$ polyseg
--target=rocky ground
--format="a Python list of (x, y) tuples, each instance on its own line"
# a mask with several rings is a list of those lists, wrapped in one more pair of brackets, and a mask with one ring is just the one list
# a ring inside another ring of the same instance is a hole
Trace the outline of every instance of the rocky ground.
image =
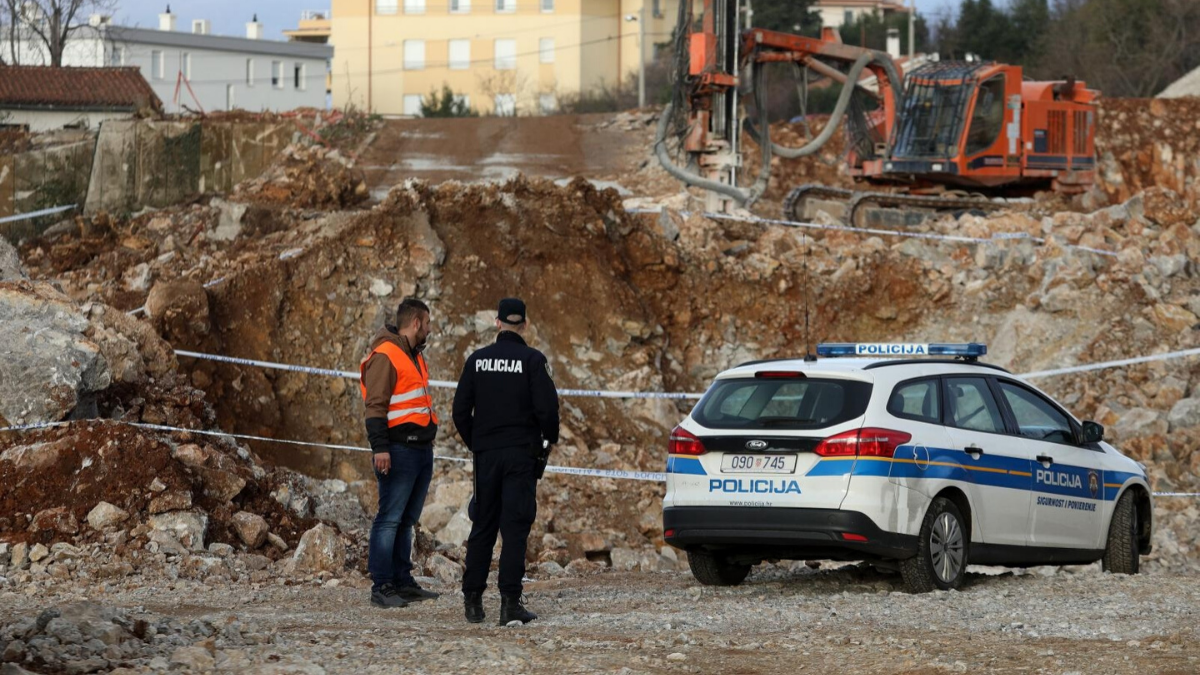
[[(597, 572), (583, 577), (551, 578), (535, 572), (527, 586), (527, 602), (541, 617), (522, 629), (465, 623), (456, 589), (429, 579), (426, 584), (446, 594), (437, 600), (394, 611), (368, 607), (363, 580), (338, 578), (297, 583), (277, 579), (228, 585), (135, 576), (102, 583), (63, 583), (46, 589), (0, 584), (0, 636), (8, 675), (19, 675), (13, 663), (42, 672), (83, 672), (432, 673), (454, 672), (685, 673), (715, 672), (910, 673), (1191, 673), (1200, 668), (1196, 613), (1200, 591), (1194, 577), (1167, 574), (1121, 577), (1100, 573), (1097, 568), (1044, 568), (1017, 574), (984, 568), (971, 575), (962, 591), (913, 596), (901, 591), (897, 578), (855, 566), (814, 568), (798, 564), (759, 568), (743, 586), (729, 589), (698, 588), (686, 574)], [(494, 620), (498, 599), (487, 596), (484, 608)]]
[[(54, 427), (0, 434), (0, 644), (5, 660), (38, 671), (174, 668), (362, 670), (416, 657), (426, 671), (460, 670), (472, 659), (517, 664), (578, 664), (578, 670), (777, 669), (788, 663), (822, 673), (851, 660), (857, 670), (884, 672), (1082, 670), (1081, 655), (1098, 653), (1113, 673), (1145, 667), (1191, 673), (1200, 499), (1157, 498), (1155, 546), (1144, 578), (1122, 579), (1085, 570), (980, 577), (964, 592), (912, 598), (874, 572), (767, 566), (742, 589), (702, 592), (689, 581), (686, 557), (661, 540), (660, 484), (552, 475), (542, 482), (528, 563), (533, 603), (547, 619), (522, 632), (460, 626), (457, 597), (393, 617), (363, 604), (365, 534), (377, 495), (364, 453), (212, 436), (218, 431), (322, 443), (364, 446), (357, 387), (351, 380), (176, 357), (174, 348), (353, 372), (373, 331), (405, 296), (417, 294), (433, 306), (435, 331), (426, 352), (435, 379), (454, 379), (466, 354), (490, 340), (495, 299), (517, 293), (530, 301), (533, 343), (548, 354), (560, 387), (654, 391), (701, 391), (716, 372), (745, 360), (800, 355), (805, 341), (984, 341), (992, 361), (1019, 373), (1197, 347), (1200, 318), (1200, 196), (1193, 148), (1200, 110), (1188, 101), (1106, 101), (1100, 117), (1101, 184), (1074, 200), (1040, 198), (1012, 211), (932, 220), (908, 233), (989, 238), (985, 244), (783, 227), (680, 215), (695, 204), (647, 156), (653, 113), (574, 119), (572, 147), (517, 160), (545, 174), (471, 183), (410, 180), (404, 164), (379, 159), (426, 146), (419, 123), (374, 130), (376, 143), (353, 151), (304, 146), (290, 148), (271, 171), (225, 195), (124, 217), (102, 214), (66, 221), (14, 251), (0, 246), (0, 426), (62, 422)], [(1082, 418), (1099, 420), (1121, 449), (1146, 464), (1156, 491), (1200, 491), (1200, 362), (1191, 357), (1034, 381)], [(686, 403), (566, 397), (556, 463), (589, 468), (662, 471), (667, 431), (688, 411)], [(442, 590), (452, 591), (461, 573), (471, 481), (467, 464), (440, 460), (418, 538), (418, 569)], [(834, 145), (826, 154), (776, 171), (770, 196), (804, 181), (846, 185)], [(442, 425), (438, 454), (467, 457), (450, 424)], [(804, 132), (780, 124), (772, 137), (798, 145)], [(463, 166), (489, 160), (464, 143)], [(448, 413), (450, 392), (438, 389), (434, 405)], [(430, 622), (453, 638), (428, 640)], [(666, 205), (661, 215), (629, 212)], [(64, 607), (85, 598), (100, 605)]]

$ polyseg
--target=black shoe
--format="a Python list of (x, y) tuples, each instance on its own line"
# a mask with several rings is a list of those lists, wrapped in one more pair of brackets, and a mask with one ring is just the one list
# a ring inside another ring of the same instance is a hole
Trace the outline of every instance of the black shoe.
[(424, 600), (431, 600), (440, 597), (440, 594), (435, 592), (424, 589), (415, 583), (411, 585), (401, 586), (397, 588), (399, 595), (408, 602), (416, 602)]
[(390, 608), (404, 608), (408, 603), (399, 593), (394, 585), (390, 583), (385, 583), (377, 589), (372, 589), (371, 598), (371, 604), (379, 607)]
[(518, 621), (524, 624), (536, 619), (537, 615), (531, 612), (524, 607), (519, 596), (510, 596), (502, 595), (501, 600), (499, 626), (505, 626), (514, 621)]
[(468, 592), (464, 592), (464, 608), (466, 619), (471, 623), (481, 623), (485, 618), (485, 614), (482, 601), (482, 593), (476, 592), (472, 593)]

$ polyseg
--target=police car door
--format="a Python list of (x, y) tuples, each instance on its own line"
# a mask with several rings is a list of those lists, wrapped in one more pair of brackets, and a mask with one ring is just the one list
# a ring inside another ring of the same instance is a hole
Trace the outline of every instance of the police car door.
[(1030, 544), (1036, 546), (1096, 549), (1102, 546), (1103, 471), (1099, 468), (1103, 453), (1076, 445), (1076, 435), (1068, 415), (1039, 393), (1015, 381), (996, 379), (1002, 400), (1017, 425), (1019, 433), (1018, 442), (1026, 446), (1033, 455), (1033, 497), (1031, 505)]
[(975, 486), (980, 498), (971, 517), (978, 520), (987, 544), (1022, 545), (1027, 544), (1027, 521), (1030, 507), (1031, 461), (1030, 450), (1007, 433), (1002, 411), (985, 376), (965, 375), (943, 375), (943, 395), (945, 399), (945, 423), (952, 446), (950, 451), (935, 458), (949, 464), (958, 464), (964, 469), (965, 479)]

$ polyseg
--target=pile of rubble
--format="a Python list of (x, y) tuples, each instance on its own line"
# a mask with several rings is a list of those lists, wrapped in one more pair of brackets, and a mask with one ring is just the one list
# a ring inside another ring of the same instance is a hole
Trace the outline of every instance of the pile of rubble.
[(334, 210), (348, 208), (364, 201), (369, 197), (365, 180), (361, 172), (354, 169), (351, 162), (338, 151), (319, 146), (306, 146), (292, 145), (283, 151), (279, 160), (264, 175), (239, 185), (232, 196), (233, 200), (262, 205), (308, 209)]
[(1098, 160), (1097, 179), (1100, 187), (1113, 203), (1124, 202), (1140, 192), (1154, 188), (1170, 190), (1185, 198), (1193, 208), (1200, 202), (1200, 164), (1196, 159), (1200, 154), (1200, 99), (1193, 97), (1167, 99), (1103, 99), (1100, 103), (1095, 140)]

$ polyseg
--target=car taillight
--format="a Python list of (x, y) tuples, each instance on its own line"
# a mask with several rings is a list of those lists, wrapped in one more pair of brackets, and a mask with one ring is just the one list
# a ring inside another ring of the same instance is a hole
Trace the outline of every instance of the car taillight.
[(911, 441), (912, 435), (905, 432), (880, 428), (866, 427), (832, 436), (821, 441), (814, 451), (817, 455), (826, 457), (837, 456), (859, 456), (892, 457), (897, 447)]
[(702, 455), (707, 451), (700, 439), (690, 432), (680, 426), (676, 426), (672, 431), (669, 437), (669, 453), (679, 455)]

